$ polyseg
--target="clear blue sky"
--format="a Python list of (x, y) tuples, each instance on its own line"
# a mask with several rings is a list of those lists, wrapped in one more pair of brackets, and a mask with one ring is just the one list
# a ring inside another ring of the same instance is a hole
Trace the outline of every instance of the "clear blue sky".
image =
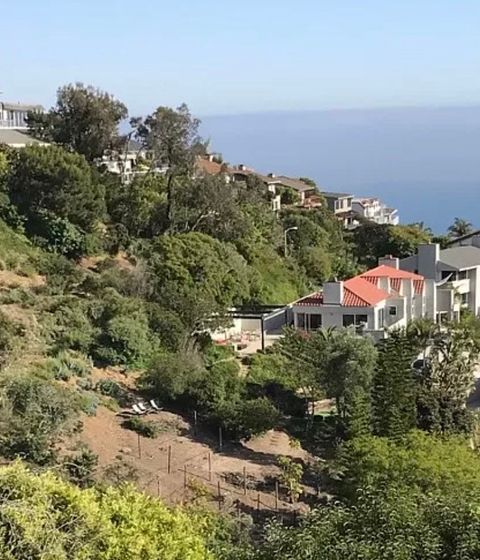
[(480, 103), (480, 0), (200, 0), (145, 0), (141, 2), (118, 0), (23, 0), (16, 2), (2, 2), (0, 36), (0, 86), (4, 100), (37, 101), (49, 106), (59, 85), (75, 81), (93, 84), (113, 93), (129, 106), (131, 114), (146, 112), (161, 104), (176, 105), (185, 100), (198, 115), (257, 111), (419, 105), (467, 105)]

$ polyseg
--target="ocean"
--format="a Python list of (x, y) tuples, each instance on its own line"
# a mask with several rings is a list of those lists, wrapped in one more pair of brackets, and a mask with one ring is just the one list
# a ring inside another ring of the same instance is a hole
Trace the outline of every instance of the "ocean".
[(280, 112), (234, 115), (211, 116), (202, 118), (201, 133), (211, 139), (211, 148), (222, 153), (225, 160), (232, 164), (244, 163), (260, 172), (311, 177), (322, 190), (349, 192), (357, 196), (377, 196), (390, 206), (398, 208), (402, 224), (421, 221), (438, 233), (444, 233), (455, 217), (461, 217), (480, 227), (480, 107), (446, 107), (442, 108), (405, 108), (352, 110)]

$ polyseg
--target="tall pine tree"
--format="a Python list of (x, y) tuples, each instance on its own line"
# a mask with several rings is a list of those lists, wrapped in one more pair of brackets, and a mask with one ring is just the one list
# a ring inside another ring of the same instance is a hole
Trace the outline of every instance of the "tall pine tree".
[(373, 383), (373, 417), (374, 431), (376, 435), (399, 439), (416, 426), (416, 392), (412, 366), (415, 354), (414, 350), (402, 331), (393, 334), (380, 345), (378, 361)]

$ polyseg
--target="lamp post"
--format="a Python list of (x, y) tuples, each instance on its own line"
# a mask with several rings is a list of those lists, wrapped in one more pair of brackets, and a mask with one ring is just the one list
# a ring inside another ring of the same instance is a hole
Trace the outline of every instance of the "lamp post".
[(287, 257), (288, 255), (288, 233), (291, 231), (297, 231), (298, 229), (297, 225), (292, 227), (288, 228), (284, 231), (284, 256)]

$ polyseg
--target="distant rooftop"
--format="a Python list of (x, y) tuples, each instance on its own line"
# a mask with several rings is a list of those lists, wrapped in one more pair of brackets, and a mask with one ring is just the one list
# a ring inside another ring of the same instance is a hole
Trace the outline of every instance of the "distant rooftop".
[(354, 196), (350, 193), (334, 192), (325, 191), (321, 191), (321, 193), (324, 197), (329, 198), (343, 198), (352, 197)]
[(458, 247), (454, 247), (446, 249), (440, 251), (440, 261), (443, 263), (456, 269), (461, 269), (472, 268), (480, 265), (480, 248), (472, 246), (462, 246)]
[(5, 144), (12, 147), (23, 147), (34, 144), (39, 145), (46, 145), (46, 143), (38, 140), (24, 133), (14, 129), (6, 128), (4, 129), (0, 128), (0, 144)]

